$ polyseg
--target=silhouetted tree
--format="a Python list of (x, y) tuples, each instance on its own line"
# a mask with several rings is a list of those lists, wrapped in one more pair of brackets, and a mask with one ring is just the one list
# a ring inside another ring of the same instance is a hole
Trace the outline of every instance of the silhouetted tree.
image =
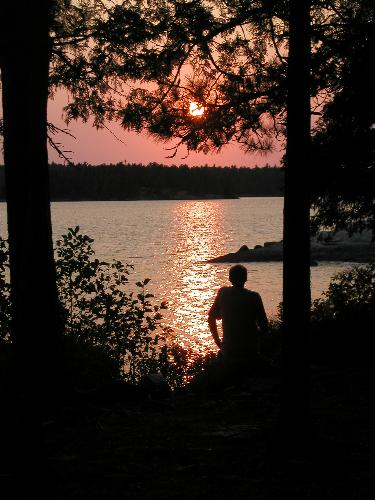
[[(59, 319), (53, 252), (49, 196), (49, 181), (47, 147), (47, 105), (49, 82), (49, 64), (51, 53), (51, 42), (49, 31), (54, 5), (53, 0), (44, 0), (34, 3), (24, 0), (17, 2), (3, 2), (1, 6), (0, 55), (3, 107), (4, 156), (5, 164), (11, 287), (12, 319), (12, 338), (16, 355), (16, 365), (14, 371), (21, 385), (17, 388), (26, 391), (36, 399), (46, 395), (47, 389), (56, 384), (61, 366), (59, 345), (61, 330)], [(25, 44), (28, 44), (28, 56), (23, 58)]]
[[(95, 126), (105, 126), (106, 121), (114, 119), (136, 130), (145, 130), (161, 141), (178, 138), (170, 155), (176, 154), (179, 145), (192, 150), (208, 151), (217, 150), (230, 141), (236, 140), (248, 151), (270, 150), (273, 135), (284, 135), (287, 87), (286, 74), (289, 29), (287, 4), (284, 0), (247, 2), (199, 1), (168, 1), (148, 3), (142, 0), (117, 4), (98, 2), (63, 2), (54, 23), (51, 74), (51, 89), (66, 87), (71, 98), (66, 110), (68, 119), (94, 117)], [(339, 221), (351, 222), (350, 216), (354, 216), (353, 227), (360, 227), (373, 217), (373, 199), (366, 192), (369, 178), (367, 166), (358, 173), (358, 165), (343, 172), (342, 164), (355, 157), (353, 150), (372, 152), (373, 128), (363, 129), (363, 118), (360, 126), (349, 109), (357, 110), (354, 114), (371, 117), (371, 78), (366, 73), (374, 50), (373, 31), (375, 9), (372, 0), (359, 1), (335, 0), (323, 3), (319, 0), (311, 0), (312, 79), (310, 89), (314, 113), (323, 113), (316, 134), (315, 170), (313, 191), (316, 208), (320, 208), (318, 222), (329, 223), (336, 212)], [(198, 120), (188, 113), (190, 101), (196, 101), (206, 107), (205, 116)], [(363, 179), (354, 190), (349, 178)], [(352, 127), (352, 118), (358, 124)]]
[[(280, 430), (296, 444), (305, 441), (309, 431), (308, 350), (310, 298), (309, 252), (310, 166), (310, 98), (316, 99), (314, 109), (318, 113), (338, 92), (332, 73), (347, 60), (336, 42), (338, 36), (351, 30), (351, 23), (342, 23), (342, 16), (350, 10), (350, 2), (342, 0), (327, 2), (313, 1), (297, 0), (269, 2), (206, 2), (196, 1), (187, 2), (163, 2), (149, 8), (143, 1), (137, 2), (137, 12), (118, 6), (108, 9), (105, 19), (95, 34), (92, 52), (86, 53), (86, 63), (77, 59), (89, 75), (93, 67), (101, 68), (110, 62), (112, 73), (98, 92), (90, 91), (89, 80), (81, 93), (66, 79), (73, 98), (67, 109), (69, 119), (94, 113), (98, 126), (106, 119), (116, 118), (125, 126), (139, 131), (144, 129), (164, 142), (177, 137), (177, 145), (172, 151), (172, 157), (180, 145), (192, 150), (206, 151), (218, 150), (233, 139), (241, 143), (246, 151), (270, 150), (272, 137), (285, 131), (284, 117), (287, 116), (286, 131), (287, 140), (286, 157), (284, 239), (285, 262), (284, 283), (284, 321), (285, 343), (283, 368), (284, 382), (283, 386)], [(123, 89), (120, 84), (124, 68), (132, 68), (132, 77), (142, 83), (126, 93), (126, 99), (119, 105), (107, 97), (110, 87), (121, 93)], [(205, 113), (199, 118), (188, 113), (192, 100), (205, 107)], [(130, 36), (134, 49), (124, 55), (119, 48)], [(140, 38), (133, 38), (135, 25)], [(146, 86), (150, 81), (158, 83), (156, 87)], [(360, 5), (356, 1), (354, 11)], [(152, 19), (154, 27), (147, 23)], [(55, 74), (59, 76), (59, 64)]]
[(341, 60), (330, 77), (330, 84), (335, 93), (323, 109), (321, 117), (317, 124), (313, 142), (313, 151), (314, 175), (312, 179), (312, 187), (313, 201), (316, 212), (314, 219), (314, 229), (321, 225), (345, 227), (352, 231), (366, 229), (375, 229), (375, 195), (373, 187), (375, 180), (375, 102), (373, 92), (372, 65), (375, 55), (375, 3), (369, 0), (358, 2), (342, 1), (341, 16), (334, 47), (326, 47), (327, 53), (339, 53)]
[[(90, 73), (84, 68), (85, 54), (93, 32), (99, 41), (103, 39), (103, 13), (108, 12), (103, 2), (94, 2), (91, 6), (86, 2), (73, 2), (62, 0), (42, 0), (36, 3), (23, 0), (17, 3), (8, 1), (1, 3), (0, 63), (2, 84), (4, 152), (10, 262), (12, 313), (12, 337), (17, 362), (14, 372), (18, 376), (20, 388), (41, 398), (48, 392), (52, 396), (62, 381), (60, 350), (61, 326), (55, 276), (51, 224), (47, 143), (48, 132), (47, 113), (47, 102), (50, 91), (59, 85), (67, 85), (71, 82), (77, 98), (88, 99), (99, 115), (102, 103), (95, 99), (96, 93), (108, 88), (105, 83), (106, 78), (110, 79), (111, 65), (104, 62), (100, 53), (100, 46), (93, 51), (98, 60), (90, 59)], [(104, 20), (107, 33), (115, 25), (119, 31), (129, 28), (132, 35), (125, 44), (132, 46), (141, 39), (134, 7), (129, 18), (121, 9), (121, 17), (115, 17), (116, 10)], [(66, 55), (74, 45), (74, 66)], [(29, 46), (28, 56), (19, 59), (24, 50), (25, 40)], [(132, 69), (122, 69), (121, 77), (132, 75)], [(63, 63), (56, 67), (56, 56)], [(143, 31), (145, 38), (143, 49), (149, 40)], [(55, 71), (51, 71), (51, 59)], [(64, 67), (63, 77), (59, 72)], [(13, 25), (17, 19), (17, 30)], [(50, 128), (54, 133), (55, 129), (51, 124)], [(50, 137), (52, 145), (57, 146)], [(116, 53), (114, 44), (111, 49)], [(109, 105), (104, 109), (109, 112)]]
[(61, 396), (62, 360), (60, 345), (61, 331), (53, 254), (49, 194), (47, 143), (47, 110), (49, 66), (51, 47), (49, 28), (54, 4), (53, 0), (43, 0), (36, 2), (21, 0), (17, 2), (7, 1), (0, 3), (0, 62), (2, 89), (4, 148), (11, 289), (11, 338), (14, 355), (12, 361), (12, 379), (8, 391), (16, 397), (8, 401), (6, 406), (9, 422), (2, 430), (2, 452), (7, 454), (6, 459), (17, 475), (15, 497), (27, 491), (27, 496), (43, 495), (43, 487), (49, 481), (45, 471), (45, 460), (42, 433), (42, 414), (55, 398)]
[[(287, 48), (288, 44), (288, 10), (286, 1), (226, 2), (221, 1), (149, 2), (139, 1), (114, 5), (109, 3), (65, 2), (54, 24), (51, 88), (65, 87), (72, 97), (66, 109), (68, 119), (93, 116), (97, 126), (105, 126), (105, 121), (114, 119), (137, 130), (145, 129), (161, 141), (178, 138), (170, 155), (176, 154), (179, 145), (192, 150), (210, 151), (219, 149), (231, 140), (236, 140), (248, 151), (269, 150), (274, 133), (282, 137), (285, 130)], [(333, 0), (329, 2), (311, 1), (312, 80), (310, 88), (314, 113), (322, 114), (316, 136), (314, 154), (313, 200), (318, 211), (317, 223), (330, 223), (337, 213), (336, 221), (351, 223), (353, 228), (366, 226), (373, 217), (373, 198), (368, 192), (369, 167), (359, 170), (359, 163), (344, 172), (341, 165), (354, 157), (353, 150), (372, 152), (373, 129), (363, 127), (349, 110), (355, 110), (356, 116), (371, 116), (371, 78), (367, 74), (374, 48), (373, 31), (375, 7), (372, 1)], [(188, 114), (190, 101), (197, 101), (207, 108), (201, 120)], [(354, 176), (360, 180), (354, 190), (349, 178)], [(135, 82), (131, 89), (123, 83), (130, 78)], [(147, 85), (151, 81), (157, 83), (157, 87)]]
[(311, 118), (310, 101), (310, 0), (290, 0), (289, 27), (287, 118), (287, 132), (284, 201), (284, 230), (283, 239), (284, 245), (283, 268), (283, 337), (282, 382), (279, 438), (286, 453), (294, 453), (304, 450), (311, 435), (310, 407), (309, 402), (309, 370), (310, 290), (310, 174), (310, 122)]
[[(248, 150), (269, 150), (270, 136), (274, 124), (272, 120), (280, 110), (274, 76), (278, 61), (268, 57), (266, 35), (270, 17), (260, 1), (251, 4), (239, 2), (229, 6), (219, 1), (150, 2), (138, 1), (116, 5), (108, 4), (106, 9), (98, 11), (96, 5), (89, 11), (85, 3), (76, 2), (60, 13), (55, 24), (51, 80), (52, 88), (66, 87), (71, 98), (66, 108), (67, 119), (94, 117), (95, 126), (104, 126), (107, 120), (116, 119), (125, 126), (140, 130), (144, 129), (162, 141), (177, 137), (188, 149), (205, 150), (217, 149), (235, 137)], [(187, 112), (192, 99), (202, 103), (207, 107), (204, 120), (196, 120)], [(249, 43), (243, 28), (253, 41)], [(133, 85), (129, 88), (129, 80), (133, 80)]]

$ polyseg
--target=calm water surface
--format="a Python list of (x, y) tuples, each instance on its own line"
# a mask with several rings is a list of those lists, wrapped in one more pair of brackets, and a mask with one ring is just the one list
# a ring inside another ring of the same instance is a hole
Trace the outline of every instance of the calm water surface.
[[(205, 262), (209, 258), (237, 250), (244, 244), (252, 246), (282, 239), (282, 198), (242, 198), (234, 200), (191, 200), (91, 202), (60, 202), (52, 204), (53, 231), (55, 240), (69, 228), (79, 225), (82, 231), (95, 239), (94, 247), (98, 258), (111, 260), (116, 259), (135, 265), (135, 269), (131, 276), (132, 283), (140, 279), (151, 278), (149, 288), (158, 301), (164, 300), (168, 301), (167, 321), (183, 341), (199, 349), (212, 345), (207, 326), (207, 312), (219, 287), (227, 284), (227, 277), (230, 264), (209, 264)], [(248, 287), (258, 291), (262, 295), (268, 315), (273, 316), (281, 299), (282, 277), (282, 263), (245, 263), (249, 273)], [(332, 275), (349, 265), (344, 263), (324, 263), (312, 269), (312, 288), (313, 298), (318, 297), (327, 287)], [(0, 233), (4, 236), (5, 205), (0, 205)]]

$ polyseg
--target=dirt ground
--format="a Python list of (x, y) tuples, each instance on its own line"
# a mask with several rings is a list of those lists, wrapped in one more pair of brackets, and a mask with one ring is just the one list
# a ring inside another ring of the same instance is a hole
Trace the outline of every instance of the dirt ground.
[[(270, 443), (277, 423), (280, 385), (277, 377), (249, 379), (239, 387), (233, 387), (219, 393), (203, 396), (185, 393), (160, 401), (147, 399), (136, 402), (118, 401), (114, 404), (67, 405), (54, 416), (44, 422), (43, 429), (47, 458), (44, 486), (34, 497), (55, 500), (88, 500), (205, 499), (306, 499), (375, 500), (375, 472), (374, 453), (375, 407), (373, 393), (374, 368), (328, 369), (313, 367), (312, 372), (312, 411), (314, 428), (316, 435), (316, 453), (312, 456), (300, 456), (287, 459), (269, 460)], [(3, 474), (2, 482), (11, 498), (16, 498), (12, 478)]]

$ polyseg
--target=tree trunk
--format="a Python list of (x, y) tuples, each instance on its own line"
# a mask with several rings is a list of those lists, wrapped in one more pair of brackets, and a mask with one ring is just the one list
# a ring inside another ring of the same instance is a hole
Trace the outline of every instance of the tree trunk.
[(310, 122), (311, 118), (310, 101), (310, 0), (290, 0), (288, 77), (287, 116), (287, 138), (285, 180), (284, 215), (283, 320), (283, 336), (282, 383), (280, 417), (280, 436), (283, 442), (289, 444), (292, 453), (307, 446), (311, 437), (309, 375), (310, 310), (311, 304), (310, 277), (310, 196), (309, 189), (310, 167)]
[(4, 161), (5, 165), (12, 310), (12, 339), (14, 346), (18, 389), (32, 397), (36, 401), (42, 401), (47, 395), (53, 396), (53, 387), (60, 378), (60, 339), (61, 333), (53, 251), (49, 190), (49, 180), (47, 142), (47, 110), (49, 67), (51, 48), (49, 29), (53, 0), (32, 1), (4, 2), (1, 8), (1, 49), (0, 56), (2, 87), (4, 130)]

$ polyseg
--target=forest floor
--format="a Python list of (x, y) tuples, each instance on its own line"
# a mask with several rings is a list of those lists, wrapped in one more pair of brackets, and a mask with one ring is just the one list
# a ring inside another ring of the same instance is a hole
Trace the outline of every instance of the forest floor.
[[(90, 500), (223, 499), (271, 500), (275, 499), (322, 500), (328, 499), (373, 500), (375, 496), (375, 405), (372, 383), (375, 369), (368, 367), (345, 369), (312, 367), (312, 412), (316, 441), (315, 452), (309, 456), (280, 457), (271, 461), (267, 459), (278, 416), (280, 383), (277, 377), (248, 379), (239, 387), (230, 387), (220, 393), (202, 396), (185, 393), (161, 401), (149, 400), (108, 404), (66, 405), (54, 416), (44, 422), (43, 429), (48, 459), (48, 478), (45, 482), (45, 491), (28, 498), (45, 498), (53, 500)], [(7, 491), (14, 493), (8, 498), (17, 498), (9, 478)]]

